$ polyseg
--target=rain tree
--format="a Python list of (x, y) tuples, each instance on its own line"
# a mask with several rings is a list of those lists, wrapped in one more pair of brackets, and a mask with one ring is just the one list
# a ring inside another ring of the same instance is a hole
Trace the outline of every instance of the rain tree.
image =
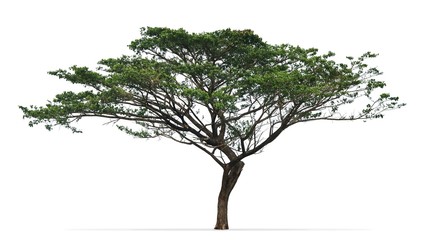
[(383, 117), (385, 111), (402, 107), (397, 97), (381, 91), (386, 83), (376, 79), (381, 73), (378, 69), (367, 65), (367, 60), (378, 55), (368, 52), (357, 58), (347, 57), (344, 62), (335, 62), (333, 52), (321, 54), (314, 48), (307, 49), (287, 44), (268, 44), (250, 30), (237, 30), (225, 29), (212, 32), (190, 33), (183, 29), (149, 27), (141, 29), (141, 37), (128, 45), (134, 54), (100, 60), (98, 68), (93, 70), (83, 66), (73, 66), (66, 70), (62, 69), (48, 73), (75, 84), (84, 86), (85, 90), (76, 92), (68, 91), (59, 94), (44, 106), (20, 106), (31, 127), (42, 123), (49, 130), (59, 125), (67, 128), (76, 133), (82, 132), (75, 125), (81, 118), (92, 117), (104, 118), (115, 123), (119, 130), (139, 138), (165, 137), (181, 143), (195, 146), (205, 152), (223, 171), (222, 184), (218, 199), (216, 229), (228, 229), (227, 209), (229, 196), (237, 181), (244, 166), (244, 159), (259, 152), (278, 137), (285, 129), (298, 123), (320, 120), (363, 120)]

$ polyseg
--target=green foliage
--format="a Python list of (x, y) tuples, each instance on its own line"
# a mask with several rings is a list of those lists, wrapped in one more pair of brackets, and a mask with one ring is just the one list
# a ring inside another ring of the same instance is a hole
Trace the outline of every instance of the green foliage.
[[(71, 66), (68, 71), (62, 69), (48, 73), (72, 83), (85, 86), (90, 90), (79, 92), (65, 92), (58, 95), (44, 106), (21, 107), (25, 117), (30, 119), (29, 125), (44, 124), (49, 131), (56, 125), (63, 125), (75, 132), (81, 132), (72, 125), (83, 117), (100, 117), (122, 122), (119, 129), (133, 136), (142, 138), (167, 137), (179, 142), (194, 145), (205, 151), (220, 164), (226, 160), (241, 159), (259, 151), (278, 136), (284, 129), (297, 123), (315, 120), (351, 120), (381, 118), (386, 110), (403, 107), (398, 98), (378, 91), (386, 86), (385, 82), (376, 79), (382, 73), (376, 68), (368, 66), (367, 60), (378, 55), (368, 52), (357, 58), (347, 57), (345, 62), (334, 62), (332, 51), (321, 55), (316, 48), (306, 49), (288, 44), (274, 45), (268, 44), (250, 30), (241, 31), (228, 29), (202, 33), (189, 33), (183, 29), (155, 28), (141, 28), (141, 37), (130, 44), (129, 48), (134, 51), (134, 55), (100, 60), (98, 70), (91, 70), (86, 67)], [(358, 98), (360, 110), (346, 111), (343, 106), (354, 103)]]

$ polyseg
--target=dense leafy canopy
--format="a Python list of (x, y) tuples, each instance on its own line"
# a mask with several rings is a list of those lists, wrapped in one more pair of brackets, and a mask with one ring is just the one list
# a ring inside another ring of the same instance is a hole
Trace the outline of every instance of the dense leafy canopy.
[[(382, 73), (366, 64), (367, 59), (377, 57), (369, 51), (358, 58), (347, 57), (346, 63), (338, 63), (333, 60), (334, 53), (319, 54), (317, 48), (306, 49), (287, 44), (275, 45), (268, 44), (250, 30), (239, 31), (230, 29), (201, 33), (189, 33), (183, 29), (155, 28), (141, 28), (141, 37), (130, 44), (133, 55), (101, 60), (98, 69), (92, 71), (86, 67), (73, 66), (68, 70), (58, 70), (49, 73), (69, 82), (86, 86), (88, 90), (80, 92), (62, 92), (45, 106), (20, 107), (31, 126), (42, 123), (50, 130), (54, 125), (62, 125), (76, 132), (81, 132), (72, 124), (85, 117), (104, 117), (116, 122), (119, 129), (129, 134), (142, 138), (167, 137), (182, 143), (193, 144), (209, 154), (221, 167), (228, 161), (238, 161), (261, 150), (266, 145), (274, 140), (285, 129), (297, 123), (316, 120), (349, 120), (381, 118), (384, 111), (401, 107), (398, 98), (374, 90), (383, 88), (385, 83), (374, 78)], [(344, 106), (355, 102), (359, 105), (353, 108)]]

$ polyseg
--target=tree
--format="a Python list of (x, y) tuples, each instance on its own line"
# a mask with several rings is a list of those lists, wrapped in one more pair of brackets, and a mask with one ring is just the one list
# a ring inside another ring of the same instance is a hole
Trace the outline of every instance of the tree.
[[(44, 106), (20, 107), (31, 126), (42, 123), (49, 130), (59, 124), (76, 133), (82, 132), (73, 125), (82, 118), (91, 117), (105, 118), (115, 123), (120, 130), (139, 138), (165, 137), (184, 144), (193, 145), (208, 154), (223, 170), (222, 184), (218, 199), (217, 221), (215, 229), (228, 229), (227, 209), (229, 196), (237, 181), (244, 166), (244, 158), (260, 152), (287, 128), (298, 123), (319, 120), (352, 120), (382, 118), (385, 111), (402, 107), (397, 97), (377, 91), (385, 86), (385, 82), (374, 79), (382, 73), (377, 68), (369, 67), (365, 61), (378, 55), (368, 52), (357, 58), (347, 57), (346, 64), (333, 61), (334, 53), (319, 54), (316, 48), (306, 49), (288, 44), (274, 45), (265, 42), (250, 30), (241, 31), (228, 29), (211, 32), (191, 33), (181, 29), (147, 27), (141, 29), (141, 37), (130, 44), (133, 55), (100, 60), (97, 70), (72, 65), (69, 70), (56, 70), (48, 73), (72, 83), (85, 86), (88, 90), (77, 92), (67, 91), (59, 94)], [(348, 105), (355, 103), (354, 108)]]

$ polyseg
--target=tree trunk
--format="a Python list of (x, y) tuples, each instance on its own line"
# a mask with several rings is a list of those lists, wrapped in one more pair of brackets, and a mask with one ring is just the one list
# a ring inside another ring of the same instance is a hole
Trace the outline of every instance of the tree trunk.
[(240, 161), (235, 161), (224, 165), (224, 171), (222, 179), (222, 184), (218, 199), (217, 221), (214, 229), (222, 230), (229, 229), (228, 222), (228, 216), (227, 218), (228, 210), (227, 212), (229, 196), (237, 181), (240, 175), (244, 165), (244, 162)]

